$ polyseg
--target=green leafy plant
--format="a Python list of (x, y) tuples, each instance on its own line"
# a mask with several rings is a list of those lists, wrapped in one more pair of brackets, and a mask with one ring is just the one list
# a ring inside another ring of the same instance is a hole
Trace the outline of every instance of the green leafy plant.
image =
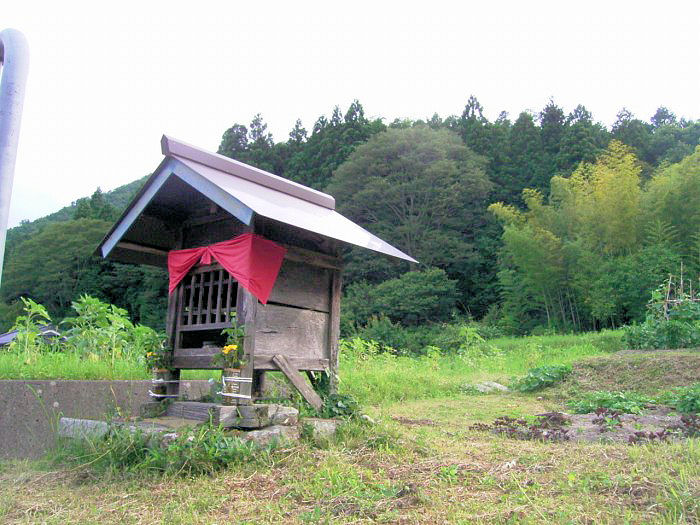
[(572, 367), (568, 365), (546, 365), (528, 370), (527, 375), (513, 382), (511, 386), (515, 390), (522, 392), (534, 392), (551, 386), (565, 379), (572, 371)]
[(14, 325), (12, 329), (17, 331), (17, 335), (10, 345), (8, 350), (23, 354), (25, 362), (30, 362), (34, 360), (37, 354), (49, 348), (49, 345), (42, 335), (41, 331), (41, 327), (51, 323), (51, 319), (45, 307), (28, 298), (21, 297), (24, 314), (17, 317)]
[(677, 388), (662, 397), (662, 401), (673, 407), (680, 412), (687, 413), (700, 413), (700, 383), (696, 383), (694, 386), (688, 387)]
[(624, 413), (639, 414), (651, 404), (655, 404), (655, 400), (646, 396), (632, 392), (618, 392), (598, 391), (585, 394), (581, 399), (569, 401), (568, 406), (576, 413), (594, 413), (598, 409), (602, 408), (614, 410)]
[(329, 418), (349, 418), (357, 416), (360, 411), (360, 405), (354, 397), (344, 394), (328, 394), (323, 397), (324, 404), (319, 414), (320, 417)]
[(127, 311), (114, 305), (106, 303), (88, 295), (84, 295), (72, 303), (72, 308), (79, 315), (65, 319), (64, 323), (70, 327), (66, 333), (67, 337), (66, 348), (92, 360), (97, 360), (108, 357), (113, 367), (117, 359), (130, 360), (141, 360), (149, 351), (154, 352), (162, 346), (161, 337), (151, 328), (134, 324), (129, 320)]
[(144, 358), (146, 364), (146, 368), (150, 370), (157, 369), (161, 370), (166, 369), (170, 369), (172, 364), (172, 350), (165, 346), (163, 338), (152, 331), (143, 335), (144, 339), (141, 344), (145, 351)]
[(231, 327), (223, 329), (221, 334), (227, 337), (226, 343), (217, 354), (215, 354), (212, 360), (215, 365), (221, 368), (229, 368), (234, 369), (241, 368), (245, 365), (244, 350), (245, 327), (237, 324), (237, 319), (235, 311), (231, 318)]
[(700, 302), (697, 297), (685, 292), (682, 286), (676, 287), (670, 279), (653, 290), (651, 299), (647, 305), (647, 314), (644, 323), (631, 325), (625, 329), (625, 341), (630, 348), (639, 349), (670, 349), (695, 347), (700, 345)]

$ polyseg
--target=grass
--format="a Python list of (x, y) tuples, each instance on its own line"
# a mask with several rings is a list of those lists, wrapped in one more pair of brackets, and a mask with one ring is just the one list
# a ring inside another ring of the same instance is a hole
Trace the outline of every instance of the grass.
[[(87, 359), (74, 353), (53, 353), (39, 354), (30, 362), (23, 361), (15, 354), (0, 350), (0, 379), (19, 379), (23, 380), (60, 379), (103, 380), (134, 380), (151, 379), (151, 375), (142, 363), (136, 361), (116, 360), (113, 367), (108, 359), (96, 360)], [(195, 370), (183, 371), (183, 379), (206, 379), (217, 375), (217, 371)]]
[(373, 409), (370, 414), (380, 422), (373, 427), (350, 422), (342, 437), (320, 448), (303, 443), (278, 450), (269, 464), (244, 464), (214, 475), (189, 478), (142, 476), (96, 473), (88, 468), (55, 469), (53, 465), (19, 462), (0, 468), (0, 520), (4, 523), (223, 523), (557, 523), (695, 523), (700, 517), (700, 441), (642, 446), (573, 443), (553, 444), (509, 440), (468, 429), (476, 421), (489, 421), (499, 414), (527, 415), (556, 408), (554, 402), (514, 393), (485, 396), (466, 396), (395, 403)]
[(700, 352), (697, 348), (690, 350), (665, 350), (624, 352), (580, 360), (573, 364), (573, 372), (564, 383), (548, 391), (545, 395), (561, 398), (568, 398), (595, 391), (632, 391), (652, 397), (667, 392), (670, 388), (688, 386), (700, 382)]
[(621, 349), (621, 331), (608, 331), (601, 334), (593, 334), (515, 338), (502, 338), (490, 340), (460, 356), (439, 356), (416, 358), (382, 354), (370, 356), (341, 353), (340, 388), (341, 392), (350, 394), (366, 404), (374, 405), (389, 402), (450, 396), (459, 394), (475, 383), (486, 380), (493, 380), (506, 384), (514, 377), (524, 375), (532, 368), (547, 365), (566, 365), (589, 357), (606, 355), (611, 351)]
[[(0, 523), (291, 523), (626, 523), (679, 524), (700, 522), (700, 440), (639, 445), (569, 442), (555, 444), (512, 440), (469, 429), (476, 422), (489, 422), (501, 415), (520, 417), (561, 409), (567, 391), (632, 390), (647, 384), (650, 393), (669, 389), (700, 372), (692, 360), (698, 352), (609, 354), (610, 346), (584, 337), (567, 336), (495, 340), (458, 358), (435, 355), (417, 359), (347, 353), (341, 363), (342, 390), (360, 398), (376, 425), (353, 420), (342, 426), (336, 438), (318, 445), (305, 441), (273, 450), (266, 462), (245, 462), (208, 476), (157, 476), (144, 472), (97, 471), (90, 465), (59, 465), (49, 462), (0, 462)], [(510, 392), (476, 396), (465, 393), (464, 385), (487, 379), (505, 380), (546, 364), (572, 364), (573, 374), (552, 395)]]

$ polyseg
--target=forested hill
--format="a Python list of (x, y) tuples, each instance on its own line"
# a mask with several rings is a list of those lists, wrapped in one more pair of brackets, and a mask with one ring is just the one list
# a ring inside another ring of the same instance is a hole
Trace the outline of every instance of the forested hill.
[[(688, 271), (700, 271), (700, 237), (691, 243), (689, 235), (700, 235), (700, 216), (689, 206), (700, 193), (700, 122), (683, 119), (661, 106), (649, 120), (637, 118), (624, 108), (608, 130), (581, 104), (568, 114), (552, 100), (538, 113), (523, 112), (511, 119), (505, 112), (490, 122), (478, 101), (471, 96), (461, 114), (415, 121), (368, 119), (359, 101), (320, 117), (308, 131), (299, 120), (284, 141), (275, 141), (259, 113), (248, 126), (237, 122), (224, 132), (218, 152), (335, 195), (339, 211), (416, 257), (422, 264), (416, 267), (353, 249), (346, 254), (344, 329), (363, 324), (376, 315), (385, 323), (411, 324), (446, 320), (457, 313), (482, 318), (505, 331), (522, 332), (541, 326), (568, 329), (584, 329), (628, 322), (642, 317), (649, 288), (683, 262)], [(161, 270), (125, 266), (93, 258), (91, 252), (145, 178), (108, 193), (97, 192), (51, 215), (10, 230), (0, 306), (0, 328), (5, 328), (17, 311), (17, 299), (25, 294), (45, 304), (58, 319), (69, 313), (71, 301), (86, 292), (127, 308), (136, 320), (159, 327), (163, 319), (166, 279)]]
[(75, 218), (77, 209), (85, 203), (92, 201), (104, 201), (108, 208), (111, 217), (120, 214), (145, 182), (148, 176), (143, 177), (105, 193), (98, 187), (91, 197), (84, 197), (77, 200), (70, 205), (44, 217), (32, 221), (24, 220), (17, 226), (8, 230), (6, 253), (11, 253), (15, 247), (48, 224), (58, 222), (71, 220)]

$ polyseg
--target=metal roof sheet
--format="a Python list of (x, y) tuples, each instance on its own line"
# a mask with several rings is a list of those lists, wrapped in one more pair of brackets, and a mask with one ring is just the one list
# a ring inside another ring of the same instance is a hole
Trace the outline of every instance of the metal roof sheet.
[(343, 216), (334, 210), (256, 183), (221, 171), (206, 165), (195, 162), (188, 159), (175, 157), (184, 164), (250, 208), (259, 215), (345, 242), (416, 263), (417, 261), (405, 253), (389, 244)]
[(143, 211), (158, 194), (170, 177), (178, 177), (195, 190), (199, 191), (246, 224), (250, 224), (250, 214), (254, 212), (265, 217), (334, 239), (412, 262), (416, 260), (336, 212), (334, 197), (218, 154), (203, 150), (164, 135), (161, 142), (163, 152), (166, 157), (106, 236), (96, 251), (106, 258), (122, 238), (128, 238), (128, 233), (138, 221)]

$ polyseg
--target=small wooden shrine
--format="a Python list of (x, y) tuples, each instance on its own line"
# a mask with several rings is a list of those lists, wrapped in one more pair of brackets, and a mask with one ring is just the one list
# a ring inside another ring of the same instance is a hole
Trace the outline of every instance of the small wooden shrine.
[[(215, 369), (211, 357), (219, 351), (224, 341), (220, 331), (230, 325), (233, 311), (245, 329), (244, 349), (247, 363), (242, 373), (241, 402), (258, 397), (262, 391), (265, 371), (281, 370), (313, 405), (318, 403), (318, 397), (298, 372), (308, 372), (313, 384), (314, 372), (328, 371), (334, 389), (337, 370), (342, 261), (338, 254), (344, 242), (414, 262), (412, 258), (337, 213), (333, 197), (245, 164), (164, 136), (161, 142), (164, 159), (100, 244), (97, 253), (114, 261), (168, 267), (170, 254), (171, 282), (173, 286), (172, 254), (187, 249), (210, 247), (213, 257), (204, 257), (170, 290), (166, 326), (169, 344), (173, 351), (173, 369), (168, 390), (169, 396), (176, 396), (180, 369)], [(255, 272), (263, 264), (264, 251), (236, 253), (222, 264), (217, 258), (216, 243), (246, 238), (249, 233), (262, 243), (273, 243), (284, 253), (274, 284), (266, 297), (257, 290)]]

